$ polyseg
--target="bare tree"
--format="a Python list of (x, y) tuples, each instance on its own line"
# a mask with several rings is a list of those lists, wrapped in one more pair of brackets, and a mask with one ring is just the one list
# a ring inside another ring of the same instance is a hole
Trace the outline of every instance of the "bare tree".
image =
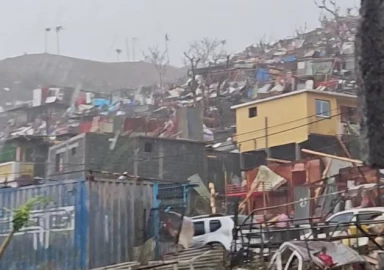
[(163, 88), (164, 86), (167, 68), (168, 64), (169, 64), (167, 54), (167, 50), (162, 51), (158, 46), (153, 46), (148, 49), (148, 53), (144, 55), (144, 59), (149, 62), (153, 64), (157, 72), (158, 72), (159, 78), (160, 87)]
[(189, 49), (190, 54), (194, 56), (196, 59), (200, 59), (200, 63), (206, 66), (210, 66), (212, 64), (217, 64), (219, 60), (224, 60), (227, 54), (224, 48), (226, 44), (226, 40), (211, 39), (206, 37), (201, 40), (193, 42), (190, 46), (190, 51)]
[(271, 42), (267, 41), (266, 35), (263, 35), (263, 36), (259, 38), (255, 45), (257, 52), (263, 55), (268, 52), (267, 51), (267, 50), (270, 45), (270, 43)]
[[(194, 104), (196, 107), (197, 89), (200, 87), (202, 91), (203, 99), (203, 110), (205, 110), (205, 94), (207, 89), (209, 89), (210, 82), (209, 77), (210, 68), (218, 63), (219, 61), (227, 59), (227, 54), (225, 50), (226, 40), (211, 39), (207, 37), (202, 39), (194, 42), (190, 45), (188, 52), (184, 52), (185, 59), (185, 63), (189, 68), (188, 75), (190, 79), (188, 86), (190, 91), (193, 95), (194, 99)], [(197, 75), (196, 70), (198, 64), (201, 64), (209, 69), (205, 72), (209, 75), (205, 77), (205, 84), (200, 85), (196, 78)]]
[(200, 58), (195, 55), (191, 52), (192, 50), (190, 49), (189, 53), (185, 52), (184, 51), (184, 55), (185, 59), (184, 60), (187, 67), (188, 65), (188, 75), (189, 79), (188, 84), (188, 89), (193, 96), (194, 106), (196, 106), (197, 98), (197, 90), (199, 86), (197, 79), (196, 69), (201, 60)]
[(296, 26), (295, 32), (297, 37), (299, 38), (303, 38), (302, 37), (308, 30), (307, 23), (305, 22), (304, 26)]
[(316, 0), (314, 0), (315, 3), (317, 7), (329, 13), (336, 19), (340, 17), (339, 12), (340, 14), (340, 7), (337, 5), (336, 0), (321, 0), (320, 3)]
[[(341, 9), (337, 4), (337, 0), (314, 0), (314, 2), (318, 8), (322, 10), (331, 15), (331, 19), (329, 19), (325, 15), (321, 20), (322, 24), (326, 24), (331, 25), (332, 33), (338, 40), (340, 44), (339, 43), (339, 48), (341, 51), (343, 44), (347, 41), (348, 37), (347, 38), (346, 32), (350, 29), (346, 29), (347, 25), (342, 20), (343, 16), (341, 14)], [(352, 15), (353, 8), (348, 8), (346, 12), (348, 17)]]

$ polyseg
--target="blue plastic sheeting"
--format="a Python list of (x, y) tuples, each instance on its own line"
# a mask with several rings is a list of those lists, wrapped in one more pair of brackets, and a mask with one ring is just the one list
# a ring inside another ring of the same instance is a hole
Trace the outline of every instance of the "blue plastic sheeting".
[(297, 60), (295, 56), (291, 55), (292, 56), (287, 56), (282, 59), (282, 61), (287, 63), (288, 62), (295, 62)]
[(41, 195), (52, 202), (45, 206), (41, 205), (33, 210), (31, 214), (31, 223), (19, 232), (15, 234), (0, 263), (0, 270), (33, 270), (46, 269), (77, 270), (90, 269), (133, 260), (133, 247), (143, 244), (142, 233), (144, 225), (145, 215), (153, 206), (153, 197), (152, 184), (126, 181), (98, 181), (88, 182), (80, 180), (20, 188), (0, 189), (0, 241), (3, 241), (12, 228), (12, 215), (7, 209), (15, 209), (30, 199)]
[(102, 99), (100, 98), (98, 99), (93, 99), (92, 104), (93, 106), (100, 107), (100, 108), (104, 106), (104, 105), (108, 106), (110, 105), (110, 101), (106, 99)]
[(268, 70), (263, 68), (259, 68), (256, 70), (256, 74), (255, 74), (257, 81), (261, 82), (265, 82), (270, 80), (270, 76)]

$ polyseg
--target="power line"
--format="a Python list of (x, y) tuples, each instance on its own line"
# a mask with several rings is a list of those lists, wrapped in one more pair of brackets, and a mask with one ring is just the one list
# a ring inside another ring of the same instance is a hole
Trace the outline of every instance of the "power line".
[[(62, 163), (62, 165), (67, 165), (62, 169), (64, 170), (73, 167), (85, 165), (90, 165), (94, 164), (101, 165), (103, 164), (99, 163), (94, 162), (96, 163), (83, 163), (79, 164)], [(151, 157), (150, 159), (146, 159), (134, 160), (133, 161), (147, 162), (161, 158), (167, 158), (177, 156), (181, 154), (176, 154), (178, 155), (169, 155), (158, 157)], [(55, 176), (68, 174), (80, 172), (86, 172), (90, 169), (83, 169), (74, 171), (64, 172), (59, 172), (56, 174), (52, 174), (48, 176)], [(13, 173), (8, 173), (10, 174), (4, 173), (0, 174), (0, 176), (7, 176), (26, 173), (28, 173), (31, 171), (27, 170), (29, 171), (25, 171)], [(319, 151), (334, 147), (335, 146), (339, 145), (339, 143), (335, 143), (327, 146), (316, 149)], [(113, 165), (119, 164), (123, 164), (132, 160), (133, 159), (129, 159), (124, 161), (119, 162), (107, 163)], [(56, 163), (40, 162), (36, 162), (32, 164), (42, 164), (47, 165), (54, 164)], [(188, 153), (183, 153), (183, 155), (193, 154), (195, 152), (190, 152)], [(288, 157), (294, 158), (296, 158), (294, 154)], [(346, 141), (352, 140), (352, 138), (348, 138)], [(19, 163), (23, 163), (25, 162), (21, 162)]]
[[(331, 119), (331, 118), (339, 116), (341, 113), (325, 118), (322, 118), (308, 123), (283, 130), (273, 133), (257, 137), (255, 137), (242, 141), (238, 141), (237, 144), (240, 144), (246, 142), (255, 140), (272, 136), (276, 135), (290, 131), (307, 126), (311, 125), (312, 124)], [(150, 160), (163, 158), (179, 156), (184, 155), (189, 153), (187, 152), (184, 152), (173, 155), (159, 156), (154, 157), (150, 157)], [(77, 163), (78, 164), (67, 163), (72, 166), (77, 166), (93, 164), (93, 163), (86, 163), (81, 164)], [(223, 145), (225, 146), (219, 146), (214, 149), (215, 150), (225, 147), (227, 147), (227, 145)], [(145, 161), (148, 159), (140, 159), (138, 160), (133, 160), (136, 161)], [(196, 153), (191, 151), (190, 151), (190, 153)], [(123, 162), (122, 163), (128, 162), (127, 161), (127, 160)], [(276, 125), (275, 127), (278, 126), (282, 126), (280, 125)], [(42, 163), (45, 164), (49, 164), (49, 163)], [(95, 164), (100, 164), (98, 163), (94, 163)], [(54, 164), (55, 163), (51, 163), (50, 164)]]
[[(167, 156), (159, 157), (153, 157), (149, 159), (146, 159), (136, 160), (134, 161), (147, 162), (158, 159), (159, 158), (167, 158), (177, 156), (175, 155), (165, 155)], [(82, 164), (66, 164), (68, 165), (64, 167), (63, 170), (68, 168), (77, 166), (86, 165), (98, 164), (102, 165), (99, 163), (92, 163), (84, 164), (86, 163)], [(331, 148), (335, 146), (339, 145), (339, 143), (335, 143), (319, 148), (317, 148), (317, 151), (319, 151)], [(84, 172), (90, 170), (88, 169), (84, 169), (82, 170), (74, 171), (61, 173), (53, 174), (50, 176), (59, 175), (73, 173), (80, 172)], [(115, 164), (123, 164), (131, 160), (131, 159), (128, 160), (119, 162), (107, 163), (112, 165)], [(294, 158), (295, 158), (295, 155), (293, 154), (287, 157)], [(349, 140), (353, 140), (350, 138), (343, 142), (348, 142)], [(191, 154), (193, 153), (191, 152), (189, 153), (185, 153), (186, 155)], [(4, 174), (0, 174), (1, 175), (6, 175)], [(30, 171), (26, 171), (24, 172), (28, 172)], [(43, 163), (41, 164), (46, 164), (44, 163)], [(54, 164), (52, 163), (51, 163), (49, 164)]]
[[(261, 128), (238, 134), (234, 134), (233, 137), (238, 137), (256, 132), (261, 131), (268, 129), (270, 129), (288, 124), (303, 120), (317, 116), (317, 114), (313, 114), (315, 115), (312, 115), (285, 122), (275, 125)], [(33, 135), (32, 138), (47, 138), (55, 137), (55, 135)], [(214, 144), (227, 141), (227, 139), (222, 139), (218, 140), (214, 140), (206, 143), (213, 144)], [(338, 108), (333, 109), (328, 111), (323, 112), (325, 113), (330, 113), (336, 110), (338, 110)], [(330, 116), (330, 117), (324, 119), (327, 119), (332, 117), (334, 116)], [(1, 150), (0, 153), (2, 153)], [(63, 143), (65, 142), (64, 140)]]

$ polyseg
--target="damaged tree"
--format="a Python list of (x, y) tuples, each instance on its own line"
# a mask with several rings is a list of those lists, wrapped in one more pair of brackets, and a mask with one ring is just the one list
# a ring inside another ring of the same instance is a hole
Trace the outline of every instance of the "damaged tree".
[[(344, 43), (348, 41), (346, 33), (351, 30), (348, 29), (348, 25), (343, 22), (343, 17), (340, 12), (340, 8), (337, 4), (336, 0), (314, 0), (314, 2), (318, 8), (324, 11), (330, 15), (332, 19), (328, 19), (325, 15), (320, 21), (324, 26), (328, 25), (332, 31), (331, 36), (335, 36), (338, 40), (339, 44), (339, 50), (341, 51), (343, 47)], [(347, 16), (351, 16), (353, 8), (347, 8)], [(327, 39), (327, 44), (329, 41)]]
[(195, 42), (191, 44), (190, 49), (190, 53), (192, 53), (196, 58), (200, 59), (201, 64), (206, 67), (208, 66), (217, 64), (221, 60), (225, 60), (227, 54), (224, 48), (227, 40), (222, 40), (214, 39), (212, 40), (206, 37), (201, 40)]
[(199, 86), (197, 79), (196, 69), (201, 59), (196, 57), (190, 52), (188, 53), (184, 52), (185, 60), (185, 64), (189, 67), (188, 74), (189, 79), (188, 82), (188, 89), (193, 96), (193, 102), (194, 106), (196, 106), (197, 100), (197, 90)]
[(29, 200), (18, 208), (12, 211), (9, 211), (13, 213), (12, 218), (12, 230), (11, 230), (3, 241), (0, 247), (0, 259), (2, 258), (14, 235), (21, 230), (24, 226), (28, 225), (28, 223), (30, 220), (30, 215), (33, 208), (35, 206), (39, 204), (47, 204), (51, 201), (43, 197), (39, 196), (40, 197), (33, 198)]
[[(197, 76), (196, 69), (198, 64), (200, 64), (207, 69), (206, 74), (210, 74), (210, 67), (214, 66), (221, 61), (229, 61), (229, 57), (224, 49), (226, 42), (225, 40), (211, 39), (206, 37), (201, 40), (193, 42), (190, 46), (188, 53), (184, 52), (185, 60), (186, 65), (189, 67), (188, 75), (190, 79), (188, 84), (190, 92), (193, 94), (194, 102), (196, 106), (197, 90), (200, 86), (202, 92), (203, 98), (203, 111), (206, 107), (206, 99), (205, 94), (211, 83), (212, 83), (209, 77), (205, 76), (205, 81), (201, 86), (195, 77)], [(218, 93), (223, 82), (222, 80), (218, 85)]]
[(154, 65), (159, 77), (159, 81), (160, 87), (161, 88), (163, 89), (166, 78), (167, 67), (169, 63), (168, 60), (167, 54), (167, 50), (163, 51), (160, 50), (158, 46), (153, 46), (148, 49), (148, 54), (144, 54), (144, 59)]
[(384, 66), (383, 68), (384, 59), (384, 0), (362, 0), (360, 9), (361, 21), (356, 38), (356, 58), (359, 89), (358, 91), (361, 120), (361, 130), (362, 160), (373, 167), (378, 168), (384, 168)]

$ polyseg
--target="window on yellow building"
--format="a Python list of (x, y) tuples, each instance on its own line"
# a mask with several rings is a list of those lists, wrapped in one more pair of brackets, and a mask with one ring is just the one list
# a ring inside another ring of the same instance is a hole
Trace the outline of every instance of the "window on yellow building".
[(249, 118), (252, 118), (257, 116), (257, 107), (251, 107), (253, 108), (249, 108)]
[(330, 102), (326, 100), (321, 100), (317, 99), (315, 100), (316, 110), (316, 116), (325, 117), (330, 117)]

